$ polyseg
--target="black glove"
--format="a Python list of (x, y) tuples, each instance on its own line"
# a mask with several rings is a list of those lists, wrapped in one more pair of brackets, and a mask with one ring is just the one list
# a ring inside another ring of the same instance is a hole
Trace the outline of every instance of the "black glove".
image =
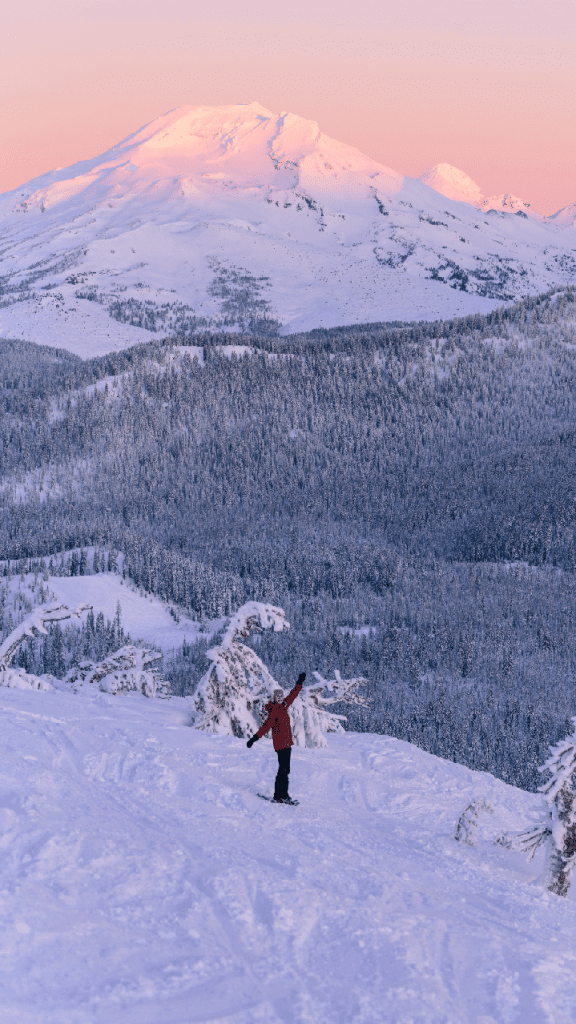
[(297, 681), (297, 685), (302, 685), (306, 677), (306, 673), (302, 672), (299, 676)]
[(251, 748), (253, 744), (257, 741), (258, 737), (254, 734), (247, 742), (247, 748)]

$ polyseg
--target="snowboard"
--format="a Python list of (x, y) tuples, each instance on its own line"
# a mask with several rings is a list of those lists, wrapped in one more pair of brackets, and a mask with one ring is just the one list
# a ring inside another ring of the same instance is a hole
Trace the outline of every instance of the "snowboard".
[[(264, 799), (269, 802), (276, 802), (273, 798), (266, 796), (262, 794), (258, 793), (257, 795), (261, 798)], [(299, 800), (291, 800), (289, 804), (285, 804), (294, 806), (299, 804)]]

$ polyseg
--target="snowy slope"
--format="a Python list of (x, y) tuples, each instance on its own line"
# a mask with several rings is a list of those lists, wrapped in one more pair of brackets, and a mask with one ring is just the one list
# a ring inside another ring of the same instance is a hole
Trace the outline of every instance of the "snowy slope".
[(479, 207), (484, 199), (479, 186), (464, 172), (446, 163), (442, 163), (429, 168), (420, 175), (418, 179), (446, 197), (461, 202), (465, 202)]
[(5, 584), (6, 590), (4, 612), (6, 617), (10, 611), (14, 625), (40, 604), (55, 599), (71, 608), (84, 604), (92, 605), (95, 617), (102, 611), (106, 620), (113, 622), (119, 602), (121, 611), (121, 623), (124, 630), (135, 641), (141, 640), (167, 655), (182, 645), (183, 641), (193, 643), (201, 637), (209, 638), (222, 624), (222, 620), (215, 620), (205, 624), (208, 632), (202, 632), (200, 623), (180, 614), (177, 621), (170, 613), (168, 604), (157, 597), (140, 591), (128, 580), (123, 580), (119, 575), (112, 573), (100, 573), (95, 575), (67, 577), (52, 576), (45, 582), (30, 574), (26, 574), (23, 581), (18, 576)]
[[(496, 216), (479, 209), (478, 187), (461, 172), (442, 164), (421, 181), (411, 180), (323, 134), (315, 123), (288, 113), (275, 115), (256, 103), (213, 108), (182, 107), (163, 116), (99, 157), (44, 175), (0, 197), (0, 335), (65, 346), (81, 355), (92, 355), (179, 330), (265, 330), (276, 320), (284, 332), (356, 322), (443, 317), (494, 308), (497, 304), (574, 279), (576, 244), (567, 219), (545, 220), (514, 215), (525, 210), (509, 197), (495, 198)], [(448, 199), (442, 194), (441, 179), (449, 182)]]
[[(4, 742), (0, 783), (2, 954), (0, 962), (0, 1019), (5, 1024), (435, 1024), (573, 1024), (576, 1001), (576, 903), (547, 894), (538, 878), (543, 863), (532, 864), (489, 841), (505, 828), (519, 828), (539, 818), (541, 798), (434, 757), (398, 740), (372, 735), (331, 736), (328, 750), (294, 749), (291, 792), (302, 801), (298, 808), (273, 806), (258, 799), (257, 791), (271, 792), (275, 757), (265, 740), (248, 752), (243, 740), (200, 734), (187, 727), (189, 701), (153, 701), (142, 697), (78, 696), (5, 690), (0, 695)], [(491, 802), (476, 847), (456, 843), (453, 837), (461, 810), (478, 796)]]
[(562, 211), (549, 218), (545, 218), (531, 208), (530, 204), (519, 198), (510, 194), (503, 194), (486, 198), (482, 193), (480, 188), (465, 172), (446, 163), (429, 168), (420, 175), (418, 180), (426, 184), (447, 198), (470, 204), (482, 212), (496, 211), (506, 213), (519, 214), (525, 217), (542, 222), (546, 220), (565, 227), (569, 221), (559, 218)]
[(106, 573), (91, 576), (79, 577), (51, 577), (48, 585), (57, 598), (72, 608), (83, 602), (92, 604), (95, 615), (102, 611), (106, 619), (113, 620), (118, 602), (120, 603), (122, 628), (135, 640), (143, 640), (165, 654), (175, 649), (181, 647), (184, 640), (190, 643), (195, 642), (202, 634), (199, 623), (181, 615), (178, 622), (170, 615), (168, 605), (156, 596), (139, 592), (128, 580), (124, 581), (118, 575)]

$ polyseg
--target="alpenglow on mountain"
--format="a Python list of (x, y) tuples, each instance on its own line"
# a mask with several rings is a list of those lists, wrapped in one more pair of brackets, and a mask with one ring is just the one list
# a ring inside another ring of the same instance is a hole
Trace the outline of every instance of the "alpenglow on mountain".
[(409, 179), (323, 134), (316, 123), (285, 112), (277, 116), (254, 103), (219, 107), (181, 107), (157, 119), (100, 156), (44, 175), (0, 197), (0, 335), (64, 347), (83, 355), (94, 355), (167, 334), (189, 335), (202, 330), (283, 333), (353, 323), (444, 318), (479, 311), (574, 280), (576, 248), (572, 207), (548, 219), (531, 216), (513, 196), (485, 201), (471, 179), (447, 165), (439, 165), (420, 180)]
[[(464, 172), (448, 164), (443, 163), (430, 168), (421, 174), (418, 180), (428, 185), (446, 197), (458, 201), (469, 203), (484, 212), (498, 211), (518, 214), (541, 221), (546, 219), (532, 209), (530, 204), (519, 198), (510, 194), (503, 194), (486, 198), (482, 194), (479, 186)], [(566, 211), (559, 211), (556, 217)]]

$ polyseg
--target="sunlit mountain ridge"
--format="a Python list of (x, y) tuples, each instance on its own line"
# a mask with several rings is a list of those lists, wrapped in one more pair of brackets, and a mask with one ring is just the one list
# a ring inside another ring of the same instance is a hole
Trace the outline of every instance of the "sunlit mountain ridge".
[(0, 335), (66, 347), (80, 354), (92, 355), (167, 334), (189, 335), (201, 330), (284, 333), (359, 322), (435, 319), (479, 311), (574, 280), (576, 248), (573, 232), (574, 206), (547, 219), (533, 213), (525, 202), (508, 195), (485, 200), (470, 177), (444, 163), (413, 180), (324, 135), (316, 123), (289, 113), (274, 114), (254, 103), (216, 107), (181, 107), (152, 122), (99, 156), (44, 175), (0, 197)]

